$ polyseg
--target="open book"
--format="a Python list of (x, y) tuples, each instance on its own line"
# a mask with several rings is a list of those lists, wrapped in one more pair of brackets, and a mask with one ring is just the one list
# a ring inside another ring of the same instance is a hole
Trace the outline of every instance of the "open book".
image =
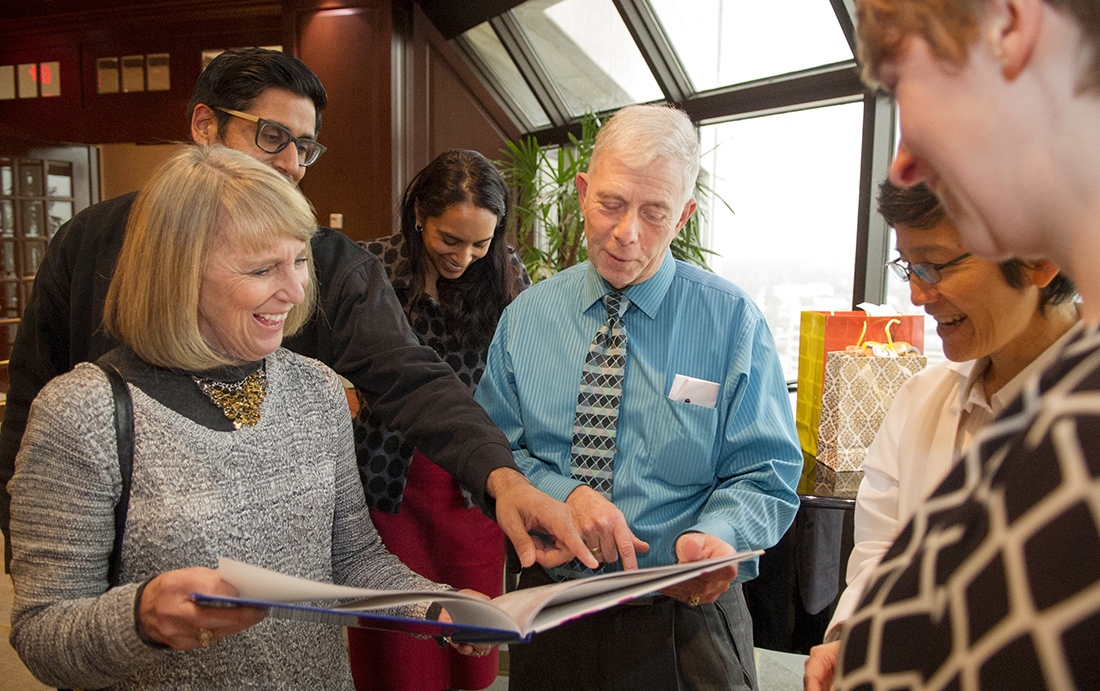
[[(528, 641), (531, 635), (569, 621), (663, 589), (672, 585), (761, 554), (756, 551), (697, 562), (616, 572), (511, 592), (489, 601), (456, 592), (415, 591), (382, 591), (327, 584), (285, 575), (225, 558), (220, 558), (218, 571), (223, 579), (237, 588), (239, 596), (235, 598), (200, 595), (192, 596), (196, 603), (209, 606), (249, 605), (267, 607), (273, 617), (312, 621), (431, 635), (447, 635), (457, 642), (496, 643)], [(375, 611), (419, 602), (439, 602), (453, 619), (451, 624), (393, 616)]]

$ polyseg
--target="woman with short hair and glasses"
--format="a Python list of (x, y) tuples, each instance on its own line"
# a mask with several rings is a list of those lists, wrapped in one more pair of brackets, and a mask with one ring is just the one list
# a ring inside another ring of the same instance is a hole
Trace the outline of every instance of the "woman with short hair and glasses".
[(934, 194), (924, 185), (903, 189), (887, 181), (880, 186), (879, 209), (888, 223), (895, 228), (899, 258), (886, 265), (909, 284), (912, 302), (937, 321), (947, 361), (917, 373), (899, 390), (862, 466), (864, 475), (855, 502), (855, 545), (848, 562), (847, 584), (827, 629), (826, 644), (814, 648), (806, 665), (807, 688), (828, 689), (835, 664), (841, 628), (856, 608), (874, 570), (902, 528), (945, 477), (979, 431), (1016, 398), (1028, 377), (1044, 368), (1053, 359), (1079, 319), (1073, 283), (1049, 262), (1011, 259), (998, 263), (981, 259), (964, 250), (961, 237)]
[(1020, 396), (991, 423), (909, 522), (870, 579), (866, 595), (843, 629), (836, 689), (1100, 689), (1100, 358), (1100, 67), (1100, 4), (1095, 0), (857, 0), (859, 54), (867, 83), (893, 91), (899, 112), (903, 144), (891, 168), (891, 180), (902, 187), (923, 183), (937, 192), (969, 252), (995, 262), (1010, 256), (1052, 260), (1072, 278), (1079, 293), (1082, 324), (1040, 376), (1029, 377)]

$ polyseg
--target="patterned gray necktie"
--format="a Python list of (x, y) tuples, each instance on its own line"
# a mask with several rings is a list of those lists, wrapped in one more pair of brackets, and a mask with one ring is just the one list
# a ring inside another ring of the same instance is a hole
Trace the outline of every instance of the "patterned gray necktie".
[[(596, 334), (590, 346), (582, 372), (576, 409), (571, 454), (571, 477), (582, 481), (608, 499), (612, 498), (613, 463), (616, 450), (616, 433), (623, 386), (627, 349), (627, 336), (622, 318), (632, 303), (622, 292), (615, 291), (604, 296), (603, 301), (609, 316)], [(552, 570), (559, 580), (578, 578), (601, 572), (602, 567), (593, 571), (576, 559)]]
[(583, 368), (575, 416), (573, 441), (571, 451), (571, 477), (585, 482), (610, 500), (612, 496), (612, 469), (616, 448), (616, 433), (622, 393), (627, 350), (627, 336), (622, 318), (632, 303), (622, 292), (613, 291), (602, 298), (609, 316), (593, 339)]

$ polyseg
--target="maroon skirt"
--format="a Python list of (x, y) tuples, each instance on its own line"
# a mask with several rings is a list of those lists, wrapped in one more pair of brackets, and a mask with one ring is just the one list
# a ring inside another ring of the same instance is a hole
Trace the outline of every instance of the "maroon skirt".
[[(492, 597), (502, 594), (504, 559), (504, 536), (501, 530), (478, 509), (465, 507), (456, 480), (416, 450), (412, 461), (400, 511), (395, 515), (371, 510), (371, 517), (386, 547), (414, 571), (432, 580), (459, 588), (473, 589)], [(481, 658), (463, 656), (450, 648), (442, 649), (432, 640), (422, 640), (400, 633), (349, 628), (350, 661), (356, 688), (360, 691), (438, 691), (442, 689), (482, 689), (492, 684), (498, 673), (498, 651), (495, 647), (488, 656)]]

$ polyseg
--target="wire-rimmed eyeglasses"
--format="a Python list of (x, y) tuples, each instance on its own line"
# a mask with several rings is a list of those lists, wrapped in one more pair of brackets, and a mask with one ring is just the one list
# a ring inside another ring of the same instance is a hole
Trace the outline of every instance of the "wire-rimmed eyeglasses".
[(273, 154), (281, 152), (288, 144), (293, 143), (296, 148), (299, 165), (305, 167), (312, 165), (328, 149), (312, 139), (294, 137), (291, 132), (281, 125), (247, 113), (219, 107), (215, 109), (245, 120), (256, 123), (255, 143), (263, 151)]
[(911, 263), (899, 259), (885, 263), (901, 281), (908, 282), (914, 275), (923, 282), (930, 285), (937, 284), (942, 278), (940, 270), (956, 265), (973, 255), (967, 252), (945, 263), (933, 263), (929, 262)]

